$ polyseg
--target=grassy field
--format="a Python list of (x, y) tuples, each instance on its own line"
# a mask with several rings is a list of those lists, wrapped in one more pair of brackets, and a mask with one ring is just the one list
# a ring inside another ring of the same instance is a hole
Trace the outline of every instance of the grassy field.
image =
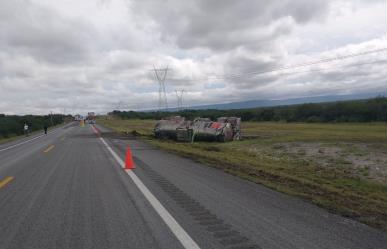
[[(13, 141), (18, 139), (23, 138), (26, 136), (24, 135), (20, 135), (18, 136), (14, 136), (7, 138), (0, 138), (0, 144), (1, 144)], [(40, 133), (43, 131), (36, 131), (32, 132), (29, 134), (30, 136), (34, 135), (38, 133)]]
[[(26, 137), (24, 136), (26, 135), (21, 135), (15, 136), (17, 135), (6, 138), (0, 137), (0, 144), (1, 144), (13, 141), (19, 139)], [(34, 131), (29, 133), (29, 136), (32, 136), (41, 133), (43, 133), (43, 128), (42, 130)], [(49, 131), (56, 128), (65, 125), (63, 124), (59, 124), (48, 128), (48, 132)]]
[(108, 120), (101, 117), (98, 122), (119, 132), (130, 132), (134, 130), (142, 136), (144, 140), (162, 149), (182, 155), (223, 170), (227, 172), (282, 192), (303, 198), (331, 211), (360, 221), (381, 229), (387, 232), (387, 124), (381, 123), (353, 124), (324, 124), (245, 122), (241, 128), (245, 139), (227, 143), (206, 142), (184, 143), (178, 143), (173, 141), (153, 139), (151, 135), (155, 121), (149, 120)]

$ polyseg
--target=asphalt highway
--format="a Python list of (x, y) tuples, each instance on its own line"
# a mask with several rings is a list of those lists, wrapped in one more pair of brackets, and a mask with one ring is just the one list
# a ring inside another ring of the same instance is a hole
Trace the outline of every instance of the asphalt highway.
[[(380, 249), (387, 248), (387, 234), (357, 222), (335, 215), (303, 201), (274, 191), (184, 158), (158, 150), (138, 140), (119, 135), (97, 125), (80, 127), (75, 122), (51, 131), (46, 135), (39, 134), (0, 145), (0, 249), (69, 248), (89, 249), (152, 248), (241, 248), (307, 248)], [(131, 149), (136, 167), (132, 170), (123, 170), (122, 165), (128, 145)]]

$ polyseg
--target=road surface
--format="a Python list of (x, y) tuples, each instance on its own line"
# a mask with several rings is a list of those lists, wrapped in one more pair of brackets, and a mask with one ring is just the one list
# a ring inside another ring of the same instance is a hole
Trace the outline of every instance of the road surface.
[[(90, 125), (79, 127), (75, 122), (52, 131), (46, 136), (37, 135), (0, 145), (0, 249), (69, 248), (91, 249), (108, 248), (241, 248), (307, 248), (380, 249), (387, 248), (387, 238), (386, 234), (357, 222), (331, 214), (326, 211), (298, 199), (282, 194), (181, 157), (158, 150), (137, 140), (117, 135), (102, 127), (97, 126), (101, 133), (101, 138)], [(124, 159), (127, 146), (131, 146), (136, 168), (131, 171), (124, 171), (120, 164)]]

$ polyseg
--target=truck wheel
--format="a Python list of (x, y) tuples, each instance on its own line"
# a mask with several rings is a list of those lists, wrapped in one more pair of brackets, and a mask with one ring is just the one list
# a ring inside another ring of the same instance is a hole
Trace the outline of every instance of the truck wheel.
[(225, 142), (225, 136), (223, 135), (219, 135), (217, 139), (219, 142)]

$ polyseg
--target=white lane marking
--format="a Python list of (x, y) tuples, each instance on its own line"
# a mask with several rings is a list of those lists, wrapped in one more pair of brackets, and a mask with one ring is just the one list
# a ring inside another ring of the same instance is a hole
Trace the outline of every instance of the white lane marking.
[[(32, 141), (44, 136), (45, 136), (45, 134), (41, 134), (43, 135), (40, 135), (31, 139), (21, 142), (5, 148), (1, 149), (0, 148), (0, 152), (8, 150), (19, 146)], [(58, 128), (56, 128), (56, 129), (52, 131), (47, 133), (47, 135), (50, 134), (56, 133)]]
[(26, 143), (37, 139), (45, 135), (40, 135), (38, 136), (33, 138), (22, 142), (17, 144), (15, 144), (11, 146), (1, 149), (0, 148), (0, 152), (8, 150), (18, 146), (22, 145)]
[[(126, 172), (136, 185), (155, 210), (170, 229), (180, 242), (184, 248), (191, 249), (201, 249), (192, 238), (188, 234), (165, 208), (160, 202), (150, 191), (136, 175), (132, 170), (126, 170)], [(125, 164), (123, 160), (119, 157), (105, 141), (101, 136), (99, 138), (109, 151), (120, 166), (124, 168)]]

